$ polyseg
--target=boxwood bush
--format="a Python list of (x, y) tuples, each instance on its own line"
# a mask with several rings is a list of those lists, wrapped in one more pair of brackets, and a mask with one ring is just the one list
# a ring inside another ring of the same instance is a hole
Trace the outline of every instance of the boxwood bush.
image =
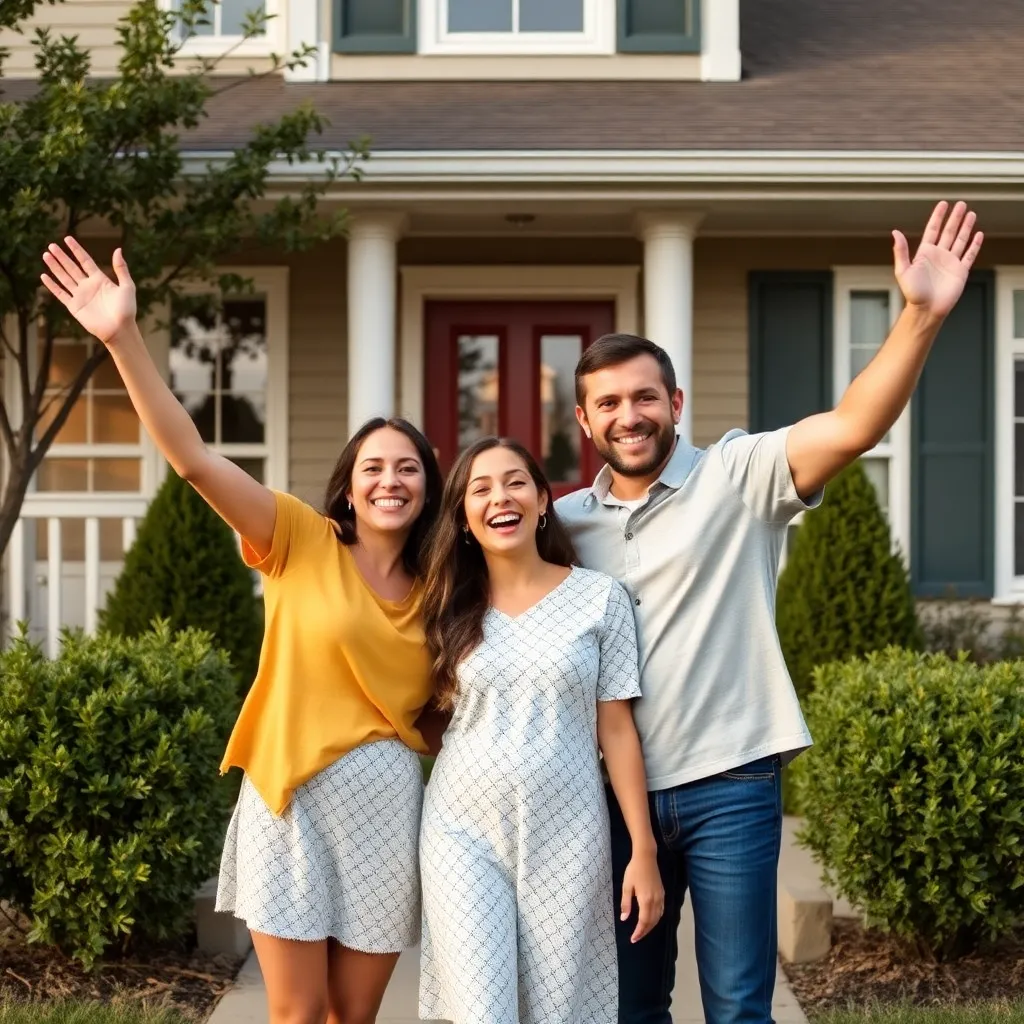
[(0, 896), (31, 918), (30, 940), (56, 945), (88, 966), (114, 943), (125, 949), (137, 938), (166, 939), (187, 931), (196, 888), (216, 869), (229, 811), (230, 789), (217, 767), (238, 707), (237, 683), (227, 656), (212, 646), (210, 635), (192, 629), (173, 635), (166, 622), (137, 637), (65, 635), (59, 656), (52, 661), (22, 635), (0, 654)]
[(953, 956), (1011, 932), (1024, 921), (1024, 660), (982, 666), (941, 654), (923, 654), (893, 649), (819, 668), (806, 712), (816, 745), (789, 769), (807, 819), (801, 838), (824, 865), (827, 880), (881, 928), (916, 942), (939, 957)]

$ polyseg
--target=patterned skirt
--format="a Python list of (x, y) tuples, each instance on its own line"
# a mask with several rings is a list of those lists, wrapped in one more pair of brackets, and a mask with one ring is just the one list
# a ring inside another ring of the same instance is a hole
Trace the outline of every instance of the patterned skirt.
[(417, 755), (397, 739), (368, 742), (341, 757), (296, 790), (283, 816), (275, 817), (246, 777), (228, 829), (221, 861), (216, 908), (244, 920), (250, 930), (286, 939), (316, 941), (333, 938), (348, 948), (370, 953), (396, 953), (419, 942), (421, 907), (418, 862), (418, 836), (423, 796), (422, 773)]

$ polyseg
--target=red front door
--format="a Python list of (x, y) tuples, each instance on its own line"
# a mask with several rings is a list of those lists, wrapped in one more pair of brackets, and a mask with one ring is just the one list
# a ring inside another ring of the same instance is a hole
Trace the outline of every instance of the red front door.
[(601, 463), (576, 422), (573, 372), (582, 351), (598, 337), (615, 329), (613, 302), (433, 302), (425, 304), (425, 421), (427, 435), (438, 450), (443, 471), (447, 472), (459, 452), (481, 436), (492, 434), (512, 437), (527, 447), (547, 473), (556, 497), (590, 483)]

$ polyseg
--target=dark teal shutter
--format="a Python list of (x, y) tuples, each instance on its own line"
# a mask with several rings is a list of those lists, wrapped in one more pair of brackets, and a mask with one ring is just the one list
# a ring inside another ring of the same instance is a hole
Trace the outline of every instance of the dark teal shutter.
[(832, 275), (827, 272), (754, 272), (749, 278), (749, 424), (752, 432), (776, 429), (832, 407)]
[(618, 51), (623, 52), (646, 53), (699, 53), (701, 49), (700, 20), (700, 0), (618, 0)]
[(994, 548), (994, 278), (990, 271), (973, 273), (961, 299), (945, 323), (927, 360), (912, 406), (913, 429), (911, 562), (914, 590), (921, 597), (940, 597), (953, 593), (962, 597), (991, 597), (993, 592)]
[(416, 26), (416, 8), (418, 0), (335, 0), (334, 9), (335, 24), (334, 43), (335, 52), (364, 53), (415, 53), (417, 49)]

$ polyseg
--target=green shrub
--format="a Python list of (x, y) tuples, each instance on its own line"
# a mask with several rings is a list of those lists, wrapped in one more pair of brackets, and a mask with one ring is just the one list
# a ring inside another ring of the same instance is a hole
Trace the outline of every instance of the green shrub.
[(244, 694), (255, 677), (262, 639), (262, 604), (254, 595), (254, 578), (242, 561), (233, 532), (186, 481), (170, 472), (147, 510), (101, 618), (101, 628), (114, 634), (136, 636), (148, 630), (156, 618), (168, 620), (173, 631), (195, 626), (212, 634), (217, 644), (229, 653)]
[(955, 955), (1007, 934), (1024, 921), (1024, 661), (978, 666), (967, 659), (892, 650), (819, 668), (806, 713), (816, 744), (790, 766), (807, 821), (801, 839), (824, 865), (827, 879), (882, 928), (918, 942), (938, 956)]
[(794, 684), (802, 697), (811, 689), (814, 667), (892, 646), (919, 650), (921, 634), (907, 572), (901, 557), (893, 552), (888, 524), (878, 504), (875, 492), (860, 463), (853, 463), (828, 486), (822, 506), (808, 514), (796, 531), (784, 569), (780, 576), (777, 594), (777, 625), (782, 648)]
[(173, 636), (165, 622), (137, 638), (65, 634), (59, 656), (51, 661), (22, 635), (0, 654), (0, 895), (32, 920), (30, 940), (56, 945), (88, 965), (115, 941), (126, 947), (135, 938), (167, 939), (187, 931), (195, 890), (216, 868), (229, 812), (230, 788), (217, 770), (238, 707), (237, 684), (227, 658), (206, 635), (193, 629)]

